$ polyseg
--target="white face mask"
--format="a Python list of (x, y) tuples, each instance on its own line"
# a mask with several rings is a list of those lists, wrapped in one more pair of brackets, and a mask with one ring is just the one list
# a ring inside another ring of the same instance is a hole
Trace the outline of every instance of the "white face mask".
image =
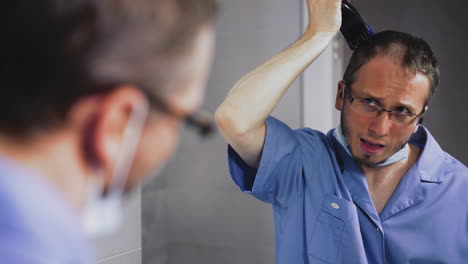
[[(404, 144), (406, 145), (401, 149), (388, 158), (383, 163), (376, 165), (379, 167), (384, 166), (403, 160), (407, 159), (409, 154), (409, 148), (408, 144)], [(349, 156), (353, 157), (349, 146), (346, 140), (342, 131), (341, 125), (339, 125), (335, 130), (333, 135), (337, 140), (343, 147), (349, 155)]]
[(91, 238), (110, 234), (118, 228), (121, 222), (122, 212), (122, 202), (126, 183), (128, 179), (129, 173), (145, 123), (149, 110), (149, 106), (145, 105), (140, 105), (133, 110), (124, 132), (122, 144), (115, 158), (116, 160), (111, 182), (105, 196), (103, 196), (104, 186), (104, 179), (102, 174), (92, 175), (88, 181), (87, 199), (82, 211), (82, 227), (85, 233)]

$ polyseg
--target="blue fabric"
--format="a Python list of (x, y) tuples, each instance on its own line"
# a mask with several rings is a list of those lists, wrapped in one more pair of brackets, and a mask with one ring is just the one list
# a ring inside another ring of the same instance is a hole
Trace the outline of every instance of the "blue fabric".
[(95, 263), (95, 259), (86, 239), (82, 233), (76, 212), (72, 211), (71, 206), (66, 200), (64, 194), (33, 172), (6, 158), (0, 156), (0, 263), (5, 264), (82, 264)]
[(405, 264), (452, 263), (457, 264), (468, 263), (468, 168), (443, 151), (428, 131), (422, 126), (409, 142), (424, 148), (420, 157), (403, 178), (384, 209), (379, 215), (376, 211), (367, 187), (365, 177), (359, 167), (336, 140), (332, 130), (326, 135), (320, 132), (306, 128), (293, 130), (279, 120), (270, 117), (266, 120), (267, 132), (259, 169), (251, 169), (230, 146), (228, 150), (228, 159), (230, 171), (233, 179), (243, 191), (273, 206), (275, 224), (277, 264), (325, 263), (366, 263), (373, 264), (388, 263)]

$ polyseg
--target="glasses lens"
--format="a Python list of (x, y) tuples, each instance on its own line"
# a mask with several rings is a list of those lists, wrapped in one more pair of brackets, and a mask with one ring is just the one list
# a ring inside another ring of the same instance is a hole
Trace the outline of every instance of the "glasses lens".
[[(364, 115), (368, 117), (373, 118), (377, 117), (381, 112), (382, 108), (379, 107), (379, 106), (367, 101), (368, 100), (358, 98), (354, 98), (354, 99), (351, 105), (353, 110), (358, 113)], [(406, 113), (401, 113), (397, 111), (391, 111), (391, 121), (396, 124), (402, 126), (411, 124), (416, 118), (416, 117)]]
[(364, 98), (352, 97), (349, 89), (346, 89), (346, 85), (345, 87), (344, 96), (348, 97), (351, 105), (351, 109), (358, 113), (371, 118), (374, 118), (380, 115), (380, 113), (384, 111), (390, 113), (390, 118), (392, 123), (403, 126), (409, 125), (413, 123), (417, 118), (421, 124), (422, 121), (422, 113), (418, 115), (414, 115), (409, 113), (404, 113), (397, 111), (390, 111), (383, 108), (377, 104), (372, 100), (362, 99)]
[(378, 106), (367, 101), (363, 99), (358, 98), (354, 98), (354, 99), (351, 105), (353, 110), (354, 110), (359, 113), (369, 117), (375, 117), (377, 116), (379, 111), (379, 107)]
[(404, 114), (397, 112), (391, 112), (391, 119), (395, 124), (402, 125), (407, 125), (412, 123), (416, 118), (417, 117), (408, 114)]

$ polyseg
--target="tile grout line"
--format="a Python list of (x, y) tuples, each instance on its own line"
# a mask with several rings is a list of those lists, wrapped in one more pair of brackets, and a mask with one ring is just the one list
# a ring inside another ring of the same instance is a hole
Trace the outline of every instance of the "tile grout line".
[(110, 256), (97, 260), (99, 262), (111, 259), (116, 257), (123, 256), (123, 255), (138, 251), (139, 249), (141, 252), (142, 248), (140, 247), (138, 248), (137, 248), (129, 250), (119, 253), (115, 255)]

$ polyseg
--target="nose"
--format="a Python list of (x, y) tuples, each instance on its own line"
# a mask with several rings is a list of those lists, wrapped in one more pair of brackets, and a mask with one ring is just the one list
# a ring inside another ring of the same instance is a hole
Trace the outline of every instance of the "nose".
[(390, 113), (390, 112), (383, 111), (376, 117), (371, 119), (370, 123), (369, 128), (370, 135), (376, 138), (380, 138), (385, 136), (389, 134), (390, 128), (392, 124)]

